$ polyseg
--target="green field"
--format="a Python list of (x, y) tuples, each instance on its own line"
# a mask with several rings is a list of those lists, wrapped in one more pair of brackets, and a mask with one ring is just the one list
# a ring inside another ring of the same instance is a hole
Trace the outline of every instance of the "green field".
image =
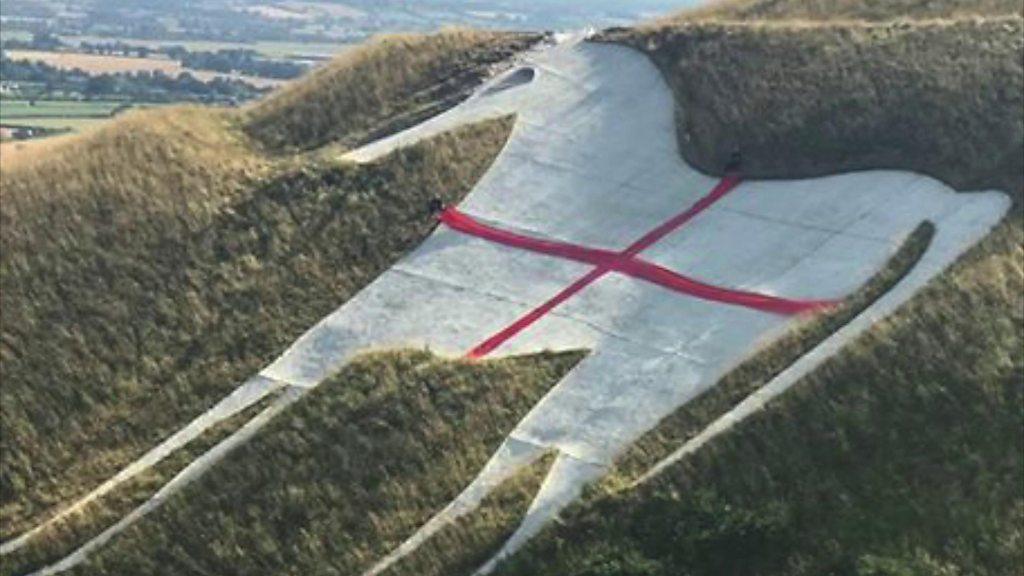
[(0, 100), (0, 125), (14, 127), (30, 127), (51, 130), (64, 130), (79, 131), (110, 121), (115, 111), (127, 103), (120, 101), (74, 101), (38, 100), (31, 104), (26, 100)]
[(73, 45), (77, 45), (83, 42), (92, 43), (107, 43), (121, 41), (129, 44), (156, 48), (173, 45), (182, 46), (190, 51), (215, 51), (225, 49), (253, 49), (268, 58), (279, 58), (316, 57), (325, 58), (330, 57), (351, 46), (343, 43), (316, 43), (260, 41), (249, 43), (206, 41), (146, 40), (127, 38), (112, 38), (93, 36), (61, 36), (62, 40)]
[(124, 101), (72, 101), (38, 100), (33, 103), (27, 100), (0, 100), (0, 121), (6, 122), (24, 118), (63, 118), (104, 117), (109, 116), (118, 108), (124, 105)]
[(32, 39), (32, 33), (21, 30), (10, 30), (4, 29), (0, 31), (0, 41), (9, 40), (27, 41)]
[(76, 132), (108, 122), (111, 118), (95, 117), (73, 117), (69, 118), (51, 117), (47, 118), (25, 118), (3, 119), (0, 124), (11, 127), (40, 128), (48, 130), (68, 130)]

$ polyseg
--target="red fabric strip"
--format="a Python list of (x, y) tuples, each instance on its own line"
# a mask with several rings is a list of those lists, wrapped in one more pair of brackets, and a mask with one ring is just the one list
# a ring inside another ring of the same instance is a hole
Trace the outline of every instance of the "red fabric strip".
[(817, 310), (835, 305), (838, 301), (824, 300), (794, 300), (744, 291), (718, 287), (684, 276), (636, 256), (704, 211), (735, 188), (741, 180), (736, 174), (725, 177), (705, 196), (688, 209), (663, 223), (620, 252), (590, 248), (560, 241), (533, 238), (525, 235), (488, 226), (450, 206), (441, 213), (440, 221), (457, 231), (503, 245), (593, 265), (594, 269), (568, 286), (553, 297), (475, 347), (466, 355), (471, 358), (482, 358), (553, 310), (558, 306), (609, 272), (614, 271), (659, 285), (674, 291), (711, 301), (742, 306), (767, 312), (788, 315)]
[(562, 303), (567, 300), (610, 271), (606, 268), (598, 267), (576, 281), (543, 304), (518, 319), (471, 350), (466, 357), (473, 359), (480, 359), (487, 355), (520, 332), (534, 323)]
[(589, 248), (559, 241), (534, 238), (517, 233), (492, 227), (478, 221), (454, 207), (448, 207), (440, 215), (439, 220), (454, 230), (503, 245), (589, 264), (597, 265), (608, 264), (620, 257), (616, 251)]
[[(836, 302), (817, 300), (793, 300), (743, 291), (716, 287), (682, 275), (640, 258), (606, 250), (589, 248), (558, 241), (537, 239), (489, 226), (478, 221), (454, 208), (448, 208), (440, 217), (442, 222), (457, 231), (504, 245), (593, 265), (608, 271), (613, 270), (629, 276), (648, 281), (674, 291), (712, 301), (743, 306), (763, 311), (782, 314), (795, 314), (831, 306)], [(674, 228), (663, 225), (634, 245), (629, 249), (646, 248), (662, 238)], [(677, 228), (690, 218), (675, 217), (669, 222)], [(692, 210), (683, 214), (692, 217)], [(555, 297), (561, 302), (566, 298)]]
[(635, 278), (642, 279), (674, 291), (706, 300), (745, 307), (771, 313), (790, 315), (823, 309), (836, 305), (839, 301), (827, 300), (796, 300), (733, 289), (723, 288), (701, 282), (639, 258), (623, 258), (617, 264), (614, 270)]
[(699, 200), (690, 208), (668, 220), (642, 237), (627, 248), (622, 254), (634, 256), (656, 243), (711, 206), (734, 189), (742, 181), (738, 174), (729, 174), (722, 178), (714, 188), (704, 197)]

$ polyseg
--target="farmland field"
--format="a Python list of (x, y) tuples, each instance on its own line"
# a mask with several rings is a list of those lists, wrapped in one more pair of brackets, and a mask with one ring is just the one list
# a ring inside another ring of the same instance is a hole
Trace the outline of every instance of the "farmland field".
[(38, 100), (32, 105), (26, 100), (0, 100), (0, 125), (7, 127), (27, 127), (61, 131), (67, 130), (77, 132), (109, 121), (117, 110), (127, 103), (120, 101), (82, 101)]
[(32, 33), (22, 30), (14, 30), (2, 29), (0, 32), (0, 41), (12, 40), (23, 41), (30, 41), (32, 38)]
[(51, 117), (29, 118), (10, 118), (4, 117), (0, 124), (21, 127), (41, 128), (49, 130), (66, 130), (77, 132), (102, 124), (110, 120), (110, 117)]
[(169, 59), (159, 58), (141, 58), (57, 52), (30, 50), (10, 50), (6, 53), (12, 61), (24, 61), (41, 62), (62, 69), (80, 69), (91, 74), (148, 71), (160, 71), (170, 75), (175, 76), (183, 70), (180, 63)]
[(224, 74), (207, 71), (197, 71), (182, 67), (179, 62), (165, 58), (144, 58), (32, 50), (9, 50), (6, 55), (13, 61), (41, 62), (54, 67), (67, 70), (78, 69), (92, 75), (98, 75), (106, 73), (151, 72), (159, 71), (171, 76), (177, 76), (181, 73), (186, 72), (203, 81), (208, 81), (218, 77), (239, 79), (258, 87), (277, 87), (285, 82), (281, 80), (271, 79), (232, 74)]
[(61, 40), (76, 47), (82, 43), (100, 44), (120, 41), (135, 46), (143, 46), (153, 49), (170, 46), (181, 46), (192, 52), (238, 49), (248, 49), (253, 50), (268, 58), (328, 58), (349, 47), (349, 44), (335, 43), (318, 43), (267, 41), (245, 42), (232, 42), (177, 40), (148, 40), (125, 38), (113, 38), (94, 36), (61, 36)]
[(0, 122), (9, 122), (22, 118), (47, 118), (92, 117), (109, 116), (116, 109), (126, 103), (117, 101), (52, 101), (42, 100), (31, 103), (26, 100), (0, 100)]

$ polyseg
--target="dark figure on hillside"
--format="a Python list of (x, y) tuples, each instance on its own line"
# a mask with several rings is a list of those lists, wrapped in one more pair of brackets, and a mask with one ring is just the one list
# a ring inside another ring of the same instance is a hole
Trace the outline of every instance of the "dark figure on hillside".
[(429, 213), (432, 216), (436, 216), (445, 210), (445, 206), (441, 198), (435, 195), (430, 201), (428, 205)]
[(742, 155), (740, 150), (737, 146), (732, 152), (729, 160), (725, 167), (725, 171), (728, 173), (740, 173), (742, 166)]

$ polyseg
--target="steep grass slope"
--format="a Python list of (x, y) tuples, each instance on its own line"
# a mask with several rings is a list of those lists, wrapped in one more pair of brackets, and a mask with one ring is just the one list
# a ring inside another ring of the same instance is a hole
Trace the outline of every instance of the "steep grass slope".
[(33, 250), (19, 249), (16, 237), (5, 248), (2, 292), (5, 312), (3, 492), (9, 515), (5, 528), (97, 482), (130, 456), (139, 453), (260, 368), (306, 328), (357, 291), (425, 237), (433, 225), (424, 208), (436, 190), (452, 202), (470, 189), (503, 143), (508, 124), (501, 122), (445, 136), (430, 144), (398, 153), (375, 167), (327, 164), (286, 171), (252, 185), (251, 193), (235, 199), (199, 225), (187, 225), (180, 213), (136, 219), (125, 215), (126, 204), (100, 204), (95, 217), (84, 209), (76, 216), (93, 230), (64, 231), (55, 248), (33, 243)]
[[(498, 572), (511, 575), (537, 574), (645, 576), (686, 574), (885, 575), (1017, 574), (1024, 570), (1024, 412), (1024, 300), (1024, 228), (1019, 215), (1024, 177), (1020, 163), (1024, 114), (1019, 101), (1023, 43), (1017, 3), (736, 1), (640, 29), (615, 31), (609, 36), (650, 50), (692, 117), (680, 119), (680, 136), (686, 157), (711, 171), (718, 170), (736, 141), (742, 141), (744, 168), (762, 176), (793, 177), (875, 165), (924, 171), (960, 186), (998, 186), (1013, 194), (1019, 204), (1005, 223), (908, 304), (757, 415), (637, 489), (625, 482), (652, 460), (639, 451), (630, 454), (620, 471)], [(706, 421), (705, 414), (684, 409), (650, 436), (687, 438), (687, 418)], [(845, 19), (904, 20), (901, 24), (821, 21), (833, 13)], [(919, 22), (912, 18), (964, 15), (969, 19)]]
[(887, 21), (895, 19), (928, 19), (999, 16), (1003, 15), (1024, 14), (1024, 5), (1014, 0), (771, 0), (720, 0), (707, 6), (669, 17), (669, 21), (681, 22), (703, 16), (714, 19), (757, 20), (801, 20), (834, 21), (850, 20)]
[[(1019, 1), (992, 2), (988, 12), (974, 2), (885, 3), (793, 2), (740, 2), (605, 35), (607, 40), (628, 43), (648, 53), (665, 75), (679, 102), (678, 135), (684, 155), (691, 164), (710, 172), (719, 171), (735, 149), (742, 152), (744, 172), (753, 177), (803, 177), (870, 168), (901, 168), (927, 173), (963, 190), (991, 187), (1017, 190), (1024, 181), (1024, 124), (1019, 113), (1024, 104), (1024, 22)], [(971, 17), (932, 19), (941, 15), (971, 11)], [(835, 9), (838, 20), (822, 19)], [(793, 11), (795, 20), (782, 17)]]
[(415, 124), (456, 103), (495, 66), (540, 40), (537, 34), (516, 34), (454, 29), (430, 36), (414, 35), (388, 35), (375, 38), (360, 50), (347, 52), (316, 71), (305, 81), (286, 88), (250, 110), (246, 122), (246, 132), (269, 149), (307, 149), (338, 140), (347, 145), (361, 143)]
[[(249, 137), (250, 115), (194, 109), (171, 109), (133, 114), (94, 133), (45, 143), (45, 154), (18, 153), (5, 158), (0, 169), (0, 307), (3, 311), (0, 332), (0, 427), (0, 535), (5, 539), (23, 531), (100, 482), (220, 397), (279, 353), (296, 336), (375, 277), (430, 231), (425, 205), (436, 193), (453, 202), (470, 189), (503, 145), (511, 123), (501, 120), (466, 128), (396, 154), (373, 166), (355, 166), (325, 159), (326, 153), (267, 156), (264, 143)], [(404, 90), (399, 79), (363, 73), (362, 87), (380, 98), (395, 97), (392, 110), (380, 111), (378, 102), (352, 104), (343, 112), (361, 127), (385, 126), (408, 107), (403, 99), (415, 94), (419, 106), (454, 95), (443, 75), (407, 77), (416, 86)], [(472, 68), (493, 61), (497, 45), (521, 46), (521, 37), (490, 34), (435, 47), (436, 57)], [(402, 49), (392, 49), (383, 63), (374, 47), (360, 61), (384, 69), (401, 63)], [(330, 90), (331, 67), (317, 75), (313, 88)], [(305, 124), (325, 122), (316, 108)], [(332, 98), (313, 89), (306, 97)], [(344, 139), (349, 133), (335, 130), (330, 137)], [(408, 59), (420, 57), (408, 45)]]
[[(204, 478), (167, 502), (165, 506), (118, 539), (75, 573), (92, 575), (198, 573), (235, 574), (357, 574), (369, 567), (459, 493), (483, 465), (521, 417), (583, 356), (577, 353), (550, 354), (478, 363), (438, 360), (426, 352), (376, 354), (356, 360), (335, 377), (320, 386)], [(530, 473), (534, 489), (544, 470)]]
[(1022, 426), (1024, 343), (1020, 329), (1024, 314), (1019, 295), (1024, 292), (1024, 235), (1016, 226), (989, 237), (956, 266), (897, 313), (760, 413), (639, 489), (597, 492), (498, 573), (505, 575), (535, 574), (645, 576), (740, 574), (897, 576), (1018, 575), (1024, 567)]

